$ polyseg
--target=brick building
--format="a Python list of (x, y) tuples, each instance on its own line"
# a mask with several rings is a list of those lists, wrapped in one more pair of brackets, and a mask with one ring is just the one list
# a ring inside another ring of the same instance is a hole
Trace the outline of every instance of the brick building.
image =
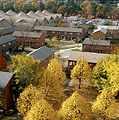
[(87, 38), (83, 41), (82, 46), (82, 51), (85, 52), (89, 52), (100, 53), (104, 53), (109, 54), (110, 53), (110, 49), (111, 45), (110, 41), (106, 40), (93, 40), (89, 38)]
[(17, 47), (16, 38), (11, 35), (8, 35), (0, 37), (0, 53), (3, 55), (7, 55), (5, 54), (9, 53), (13, 52), (16, 48)]
[(16, 31), (12, 34), (15, 38), (16, 36), (16, 42), (17, 40), (18, 44), (24, 47), (28, 47), (29, 46), (35, 48), (37, 48), (43, 46), (45, 43), (45, 33), (44, 32), (40, 33), (32, 32)]
[(106, 40), (107, 30), (103, 28), (100, 28), (96, 30), (93, 32), (93, 39), (96, 40)]
[(1, 105), (0, 103), (0, 108), (5, 109), (7, 109), (13, 107), (14, 105), (13, 93), (12, 92), (10, 86), (14, 78), (13, 73), (5, 72), (0, 71), (0, 101)]
[(70, 55), (68, 59), (68, 72), (70, 73), (73, 68), (76, 64), (76, 63), (80, 57), (84, 57), (88, 62), (91, 67), (93, 68), (96, 64), (101, 58), (105, 58), (111, 54), (103, 54), (97, 53), (85, 52), (81, 52), (71, 51)]
[(83, 28), (77, 28), (63, 27), (55, 27), (43, 26), (39, 27), (38, 26), (34, 27), (34, 29), (37, 33), (38, 32), (44, 31), (46, 33), (46, 37), (51, 39), (52, 38), (55, 36), (58, 40), (64, 40), (69, 41), (73, 40), (82, 39), (87, 35), (88, 30)]
[(46, 67), (48, 64), (50, 60), (54, 58), (54, 51), (51, 51), (53, 50), (45, 46), (42, 46), (44, 47), (40, 47), (39, 49), (32, 51), (34, 52), (29, 53), (29, 55), (34, 56), (32, 57), (36, 60), (40, 60), (39, 69), (43, 68), (41, 67)]

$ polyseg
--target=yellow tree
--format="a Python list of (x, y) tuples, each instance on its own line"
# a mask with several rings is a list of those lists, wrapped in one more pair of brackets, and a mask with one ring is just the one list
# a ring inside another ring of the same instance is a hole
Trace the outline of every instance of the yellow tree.
[(117, 102), (116, 101), (115, 97), (117, 93), (116, 92), (114, 93), (112, 92), (112, 88), (106, 88), (106, 90), (105, 88), (99, 96), (98, 94), (97, 100), (93, 103), (92, 110), (93, 112), (97, 114), (101, 114), (102, 116), (110, 118), (115, 119), (119, 118), (119, 103)]
[(54, 108), (59, 109), (61, 103), (63, 98), (63, 87), (64, 81), (66, 77), (65, 78), (65, 74), (62, 70), (62, 69), (61, 65), (56, 61), (58, 60), (54, 59), (52, 60), (51, 60), (43, 74), (42, 78), (40, 80), (40, 86), (39, 84), (40, 91), (42, 91), (43, 96), (44, 94), (44, 99), (45, 99), (50, 103), (52, 104)]
[(55, 111), (52, 107), (47, 101), (43, 100), (40, 100), (35, 103), (34, 104), (31, 108), (32, 109), (28, 111), (27, 116), (23, 119), (26, 120), (59, 120), (59, 118), (57, 112), (58, 111)]
[(88, 16), (91, 17), (94, 11), (93, 8), (94, 7), (90, 4), (92, 3), (89, 3), (86, 8)]
[(92, 119), (90, 117), (91, 113), (90, 111), (88, 102), (83, 97), (78, 94), (78, 92), (74, 92), (70, 98), (69, 98), (65, 101), (63, 103), (60, 110), (59, 109), (59, 113), (60, 119), (67, 120), (88, 120)]
[(35, 87), (31, 85), (30, 85), (22, 92), (17, 100), (17, 110), (22, 114), (26, 114), (31, 108), (32, 104), (38, 100), (42, 99), (43, 98), (40, 92), (41, 91), (37, 91), (39, 90)]
[(71, 72), (71, 79), (76, 80), (80, 81), (79, 82), (79, 88), (80, 90), (81, 80), (90, 81), (91, 69), (91, 68), (88, 63), (86, 59), (84, 58), (79, 58), (79, 59)]
[(23, 91), (24, 88), (30, 84), (37, 85), (39, 84), (40, 73), (39, 70), (39, 65), (40, 61), (38, 60), (34, 60), (34, 58), (32, 56), (28, 55), (27, 55), (24, 53), (20, 55), (12, 56), (11, 59), (13, 64), (13, 68), (16, 79), (13, 82), (13, 87), (12, 85), (13, 92), (14, 90), (16, 94), (18, 94)]
[(111, 56), (107, 56), (107, 58), (103, 59), (100, 60), (95, 67), (94, 67), (92, 76), (93, 82), (98, 88), (100, 90), (101, 90), (106, 87), (111, 87), (116, 90), (119, 90), (119, 78), (118, 80), (119, 76), (119, 60), (117, 56), (115, 55), (109, 55)]
[(53, 36), (52, 41), (58, 41), (55, 36), (54, 38)]

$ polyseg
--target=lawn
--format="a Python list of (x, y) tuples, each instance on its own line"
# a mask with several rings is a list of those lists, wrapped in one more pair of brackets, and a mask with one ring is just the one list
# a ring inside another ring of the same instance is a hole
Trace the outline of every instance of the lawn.
[(49, 47), (57, 47), (69, 45), (76, 44), (75, 42), (71, 42), (61, 41), (46, 41), (46, 46)]
[(72, 51), (77, 51), (82, 52), (82, 50), (78, 49), (72, 49)]

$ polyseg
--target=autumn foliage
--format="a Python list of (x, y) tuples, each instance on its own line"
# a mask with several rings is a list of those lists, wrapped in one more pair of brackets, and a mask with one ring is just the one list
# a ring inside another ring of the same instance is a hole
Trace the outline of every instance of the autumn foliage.
[(117, 93), (113, 93), (111, 88), (105, 88), (99, 96), (98, 94), (97, 100), (93, 103), (92, 110), (93, 112), (97, 114), (101, 114), (103, 116), (110, 118), (115, 119), (119, 118), (119, 104), (116, 100), (115, 98), (116, 94)]
[(71, 72), (71, 78), (74, 80), (78, 80), (79, 82), (79, 89), (80, 87), (82, 79), (83, 80), (88, 82), (89, 84), (90, 82), (91, 69), (86, 59), (84, 58), (79, 58), (79, 59)]
[(88, 102), (83, 97), (78, 94), (78, 92), (75, 92), (71, 95), (73, 96), (71, 96), (65, 101), (63, 103), (60, 110), (59, 111), (60, 118), (64, 120), (91, 120), (90, 117), (91, 113), (90, 111)]
[(17, 100), (17, 110), (20, 112), (18, 113), (25, 114), (31, 109), (32, 104), (34, 104), (34, 102), (38, 101), (36, 100), (41, 100), (42, 98), (42, 93), (41, 95), (40, 91), (37, 91), (39, 90), (35, 87), (31, 85), (30, 85), (22, 92)]
[(57, 111), (55, 111), (49, 103), (45, 100), (38, 100), (40, 101), (36, 101), (36, 103), (32, 106), (30, 112), (29, 110), (25, 118), (23, 119), (26, 120), (59, 120), (58, 114)]
[(7, 66), (5, 57), (3, 57), (0, 53), (0, 71), (4, 70), (4, 68), (5, 70)]
[(52, 59), (54, 60), (51, 60), (43, 74), (42, 78), (40, 80), (39, 88), (43, 95), (45, 100), (46, 100), (51, 104), (53, 105), (54, 109), (59, 109), (59, 108), (64, 96), (63, 93), (63, 89), (64, 81), (66, 77), (64, 72), (62, 71), (62, 67), (58, 62), (56, 59)]

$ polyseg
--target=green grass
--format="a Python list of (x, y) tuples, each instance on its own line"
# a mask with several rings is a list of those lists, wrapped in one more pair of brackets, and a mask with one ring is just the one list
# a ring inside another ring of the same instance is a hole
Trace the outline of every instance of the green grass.
[(82, 50), (76, 49), (72, 49), (72, 51), (77, 51), (82, 52)]
[(46, 41), (46, 46), (49, 47), (57, 47), (69, 45), (76, 44), (75, 42), (71, 42), (59, 41)]

